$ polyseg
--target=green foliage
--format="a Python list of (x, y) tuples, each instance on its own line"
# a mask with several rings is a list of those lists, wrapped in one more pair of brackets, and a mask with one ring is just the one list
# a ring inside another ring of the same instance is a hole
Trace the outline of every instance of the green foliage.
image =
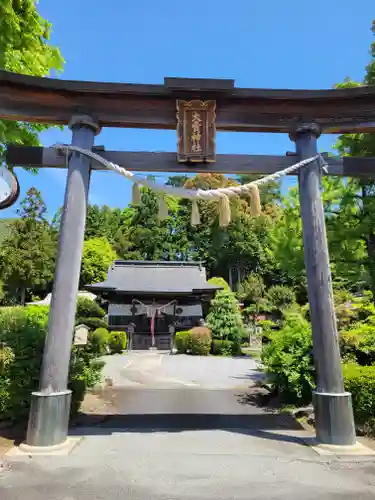
[[(0, 343), (4, 357), (4, 347), (12, 357), (2, 364), (0, 375), (0, 406), (2, 419), (18, 420), (27, 416), (29, 408), (31, 392), (39, 389), (39, 378), (48, 320), (48, 307), (37, 306), (0, 308)], [(101, 365), (96, 362), (96, 357), (86, 349), (77, 349), (73, 346), (73, 352), (70, 371), (70, 385), (73, 389), (72, 406), (73, 410), (78, 408), (86, 388), (92, 387), (100, 377)]]
[(84, 317), (84, 318), (80, 317), (76, 317), (76, 325), (83, 324), (87, 326), (90, 330), (94, 330), (98, 328), (103, 328), (107, 330), (108, 326), (107, 322), (103, 319), (95, 317), (87, 317), (89, 318)]
[(111, 354), (122, 353), (122, 351), (126, 349), (127, 345), (127, 336), (126, 332), (122, 331), (112, 331), (109, 333), (108, 344)]
[(86, 297), (79, 296), (77, 302), (76, 316), (81, 319), (86, 318), (103, 318), (106, 312), (94, 301)]
[(281, 311), (288, 309), (296, 302), (296, 296), (294, 290), (284, 285), (276, 285), (270, 287), (267, 291), (266, 295), (266, 299), (268, 303), (270, 310)]
[(219, 291), (211, 302), (211, 306), (210, 311), (207, 317), (207, 324), (211, 330), (214, 339), (223, 340), (229, 340), (240, 346), (240, 344), (244, 327), (238, 301), (234, 293), (230, 291)]
[(209, 329), (205, 327), (197, 327), (187, 331), (176, 332), (175, 341), (175, 345), (178, 352), (182, 354), (203, 355), (208, 355), (210, 352), (212, 339), (211, 338), (211, 333)]
[(81, 270), (81, 277), (80, 279), (81, 285), (97, 283), (105, 280), (107, 275), (108, 270), (113, 261), (116, 260), (117, 256), (106, 238), (94, 238), (89, 240), (85, 241), (84, 245)]
[(110, 338), (108, 330), (105, 328), (97, 328), (94, 332), (90, 332), (89, 337), (90, 344), (92, 352), (100, 356), (107, 354), (107, 346)]
[(190, 330), (185, 330), (187, 331), (182, 331), (176, 332), (175, 337), (175, 346), (177, 350), (177, 352), (181, 354), (185, 354), (188, 352), (190, 335)]
[(211, 351), (213, 355), (230, 356), (237, 356), (241, 354), (241, 349), (239, 345), (231, 341), (227, 340), (218, 340), (214, 339), (213, 338), (212, 343)]
[(273, 391), (281, 397), (286, 403), (309, 403), (311, 400), (312, 388), (314, 385), (314, 371), (312, 353), (312, 337), (310, 325), (308, 322), (301, 314), (295, 313), (290, 314), (286, 313), (284, 326), (279, 330), (271, 334), (271, 342), (264, 347), (262, 354), (262, 360), (268, 380), (271, 385)]
[(210, 329), (206, 327), (195, 327), (190, 330), (190, 353), (194, 355), (207, 355), (210, 353), (212, 338)]
[(361, 366), (357, 364), (351, 363), (343, 366), (345, 389), (352, 394), (353, 410), (356, 424), (364, 428), (365, 431), (374, 433), (375, 427), (375, 366)]
[[(39, 76), (47, 76), (53, 71), (62, 71), (63, 61), (59, 49), (50, 44), (51, 24), (40, 16), (37, 12), (35, 1), (31, 0), (1, 0), (0, 5), (0, 68), (17, 73)], [(0, 120), (0, 160), (4, 152), (6, 143), (15, 143), (23, 145), (39, 145), (38, 133), (49, 127), (42, 125), (4, 120)]]
[(353, 324), (348, 328), (340, 333), (340, 347), (343, 359), (346, 361), (355, 361), (362, 365), (369, 365), (375, 363), (375, 314), (374, 316), (370, 316), (364, 320)]
[(230, 291), (230, 287), (229, 285), (224, 278), (220, 277), (213, 277), (208, 280), (208, 284), (220, 287), (222, 287), (224, 291)]
[(8, 235), (1, 245), (0, 254), (0, 270), (2, 279), (6, 285), (6, 290), (9, 294), (18, 297), (18, 301), (24, 304), (27, 290), (38, 287), (43, 289), (52, 281), (54, 269), (56, 246), (53, 236), (45, 217), (46, 207), (38, 190), (32, 188), (28, 190), (26, 198), (21, 202), (20, 217), (11, 223)]

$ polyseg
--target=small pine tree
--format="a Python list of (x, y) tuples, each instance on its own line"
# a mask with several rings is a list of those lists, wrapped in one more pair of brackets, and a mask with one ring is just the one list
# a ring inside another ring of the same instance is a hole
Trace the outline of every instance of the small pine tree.
[(242, 317), (239, 307), (239, 303), (234, 292), (228, 291), (219, 291), (211, 302), (211, 306), (210, 311), (207, 317), (207, 324), (212, 332), (212, 336), (214, 339), (227, 340), (231, 341), (238, 345), (241, 343), (241, 339), (244, 328)]

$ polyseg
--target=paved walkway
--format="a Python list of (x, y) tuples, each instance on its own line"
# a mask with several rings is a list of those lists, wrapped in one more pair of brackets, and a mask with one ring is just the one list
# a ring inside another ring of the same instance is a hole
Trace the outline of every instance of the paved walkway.
[(106, 364), (103, 372), (104, 378), (110, 378), (115, 386), (120, 387), (166, 388), (179, 386), (196, 387), (211, 389), (220, 389), (240, 387), (246, 388), (253, 384), (263, 376), (258, 369), (259, 363), (250, 357), (243, 358), (209, 357), (202, 356), (170, 355), (166, 353), (152, 353), (139, 351), (125, 356), (108, 356), (104, 358)]
[(318, 456), (311, 448), (304, 446), (298, 437), (303, 431), (286, 416), (267, 413), (249, 402), (246, 389), (260, 373), (256, 371), (256, 364), (250, 359), (194, 358), (150, 354), (112, 357), (107, 363), (106, 375), (112, 377), (114, 386), (105, 390), (103, 396), (113, 398), (115, 415), (95, 427), (79, 427), (72, 430), (72, 436), (81, 436), (81, 440), (69, 456), (13, 458), (0, 475), (0, 497), (5, 500), (97, 500), (200, 499), (242, 499), (325, 500), (374, 499), (375, 467), (372, 459), (348, 460)]

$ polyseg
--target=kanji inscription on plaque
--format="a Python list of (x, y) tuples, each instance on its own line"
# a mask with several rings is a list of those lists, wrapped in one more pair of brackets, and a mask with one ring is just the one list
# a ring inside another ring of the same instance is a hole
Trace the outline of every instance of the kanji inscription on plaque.
[(215, 124), (216, 110), (216, 102), (212, 100), (208, 101), (194, 100), (189, 101), (183, 100), (177, 100), (177, 125), (178, 147), (178, 161), (186, 163), (192, 162), (197, 163), (214, 162), (216, 154), (215, 136), (216, 130)]

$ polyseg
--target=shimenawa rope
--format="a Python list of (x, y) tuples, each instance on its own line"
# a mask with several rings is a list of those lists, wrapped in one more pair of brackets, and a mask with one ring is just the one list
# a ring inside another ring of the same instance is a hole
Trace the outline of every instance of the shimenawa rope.
[[(92, 151), (71, 145), (57, 144), (52, 147), (65, 152), (68, 157), (68, 151), (77, 152), (96, 161), (110, 170), (112, 170), (125, 177), (133, 183), (132, 194), (132, 204), (138, 204), (140, 200), (140, 196), (139, 185), (144, 186), (156, 192), (193, 200), (191, 220), (192, 225), (198, 225), (200, 222), (199, 210), (197, 200), (219, 201), (219, 221), (221, 226), (225, 227), (230, 224), (231, 216), (229, 198), (242, 195), (250, 196), (250, 207), (253, 215), (256, 216), (260, 214), (261, 209), (259, 191), (257, 187), (279, 179), (318, 159), (319, 159), (321, 168), (326, 171), (326, 164), (324, 159), (319, 153), (313, 157), (305, 159), (295, 164), (273, 174), (261, 178), (246, 184), (207, 190), (199, 189), (189, 189), (156, 183), (148, 179), (132, 173), (124, 168), (105, 159)], [(168, 215), (167, 206), (164, 197), (159, 197), (159, 215), (162, 220)]]

